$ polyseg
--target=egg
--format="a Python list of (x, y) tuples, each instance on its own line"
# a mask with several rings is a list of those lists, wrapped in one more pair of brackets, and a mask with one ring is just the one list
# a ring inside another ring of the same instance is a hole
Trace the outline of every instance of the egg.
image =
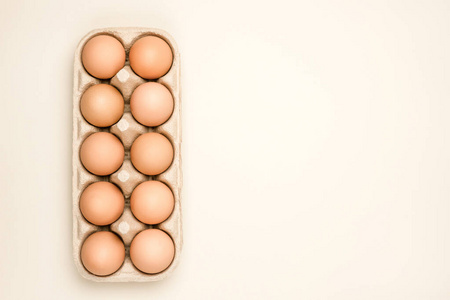
[(80, 150), (80, 158), (83, 165), (88, 171), (96, 175), (103, 176), (109, 175), (116, 171), (121, 166), (124, 159), (124, 148), (119, 139), (112, 134), (107, 132), (98, 132), (90, 135), (83, 143)]
[(84, 190), (80, 198), (80, 209), (84, 217), (90, 222), (95, 225), (102, 226), (109, 225), (118, 219), (121, 215), (124, 209), (125, 202), (124, 197), (119, 188), (110, 182), (100, 181), (91, 184)]
[(155, 181), (147, 181), (140, 184), (136, 187), (132, 193), (130, 200), (131, 209), (134, 216), (140, 221), (146, 224), (158, 224), (166, 220), (172, 213), (174, 206), (174, 197), (170, 188), (162, 182), (154, 180)]
[(132, 46), (129, 53), (130, 66), (136, 74), (146, 79), (156, 79), (166, 74), (172, 66), (173, 58), (173, 54), (169, 44), (161, 38), (154, 36), (146, 36), (137, 40)]
[(85, 45), (82, 51), (82, 63), (87, 72), (93, 76), (100, 79), (108, 79), (112, 77), (124, 66), (126, 57), (125, 50), (120, 41), (109, 35), (97, 35), (89, 40)]
[(101, 276), (109, 275), (117, 271), (121, 266), (125, 258), (125, 248), (123, 243), (119, 237), (112, 232), (104, 231), (96, 232), (90, 235), (84, 242), (81, 249), (81, 259), (84, 266), (88, 271), (96, 275)]
[(140, 123), (146, 126), (152, 127), (161, 125), (168, 120), (172, 113), (174, 105), (173, 97), (169, 90), (162, 84), (154, 82), (147, 82), (137, 87), (134, 91), (131, 97), (130, 104), (131, 112), (134, 118)]
[(171, 165), (173, 158), (173, 148), (171, 142), (166, 137), (161, 134), (153, 132), (140, 135), (132, 144), (130, 152), (131, 161), (135, 168), (142, 173), (148, 175), (156, 175), (163, 172)]
[(151, 274), (158, 273), (169, 267), (174, 258), (175, 248), (171, 237), (163, 231), (158, 229), (147, 229), (136, 235), (131, 244), (130, 249), (130, 257), (134, 265), (142, 272)]
[(85, 91), (81, 99), (80, 104), (81, 112), (86, 121), (95, 126), (100, 127), (109, 127), (116, 123), (122, 117), (124, 110), (124, 100), (121, 93), (117, 89), (110, 85), (106, 84), (98, 84), (92, 86)]

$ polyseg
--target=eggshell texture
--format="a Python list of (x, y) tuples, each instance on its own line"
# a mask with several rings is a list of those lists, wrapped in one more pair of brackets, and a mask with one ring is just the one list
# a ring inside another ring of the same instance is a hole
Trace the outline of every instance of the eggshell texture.
[(112, 77), (124, 66), (126, 57), (123, 45), (114, 37), (107, 35), (98, 35), (89, 40), (85, 45), (82, 52), (82, 62), (87, 72), (93, 76), (102, 79), (107, 79)]
[(98, 132), (89, 136), (83, 143), (80, 150), (80, 158), (83, 165), (88, 171), (96, 175), (105, 176), (113, 173), (121, 166), (124, 158), (124, 148), (120, 140), (111, 133), (103, 132)]
[(125, 202), (124, 197), (119, 188), (110, 182), (100, 181), (101, 182), (96, 182), (88, 186), (83, 192), (80, 199), (80, 209), (84, 217), (90, 222), (96, 225), (103, 226), (111, 224), (119, 218), (123, 211)]
[(141, 38), (134, 43), (130, 50), (129, 57), (130, 65), (134, 72), (145, 79), (156, 79), (166, 74), (172, 66), (173, 58), (173, 54), (169, 45), (161, 38), (154, 36), (148, 36)]
[(146, 181), (136, 187), (131, 196), (130, 202), (133, 215), (140, 221), (147, 224), (159, 224), (168, 218), (172, 212), (174, 207), (174, 197), (172, 192), (168, 186), (159, 181)]
[(147, 82), (137, 87), (131, 97), (130, 106), (133, 117), (140, 123), (146, 126), (152, 127), (161, 125), (168, 120), (172, 113), (174, 106), (173, 96), (165, 86), (159, 83), (153, 82)]
[(109, 275), (117, 271), (121, 266), (125, 257), (125, 248), (123, 243), (118, 236), (113, 233), (106, 231), (101, 231), (91, 234), (85, 241), (81, 249), (81, 259), (83, 264), (88, 271), (96, 275), (101, 276)]
[(91, 124), (98, 127), (109, 127), (116, 123), (122, 117), (124, 110), (124, 101), (120, 92), (112, 86), (107, 84), (99, 84), (92, 86), (85, 91), (81, 99), (80, 107), (83, 117)]
[(132, 145), (130, 152), (131, 161), (135, 168), (142, 173), (148, 175), (156, 175), (163, 172), (171, 165), (174, 154), (172, 144), (166, 137), (161, 134), (153, 132), (143, 134), (136, 139)]
[(133, 240), (130, 247), (130, 256), (133, 263), (137, 268), (143, 272), (152, 274), (161, 272), (162, 271), (169, 267), (174, 257), (175, 251), (173, 241), (167, 233), (158, 229), (148, 229), (139, 233)]

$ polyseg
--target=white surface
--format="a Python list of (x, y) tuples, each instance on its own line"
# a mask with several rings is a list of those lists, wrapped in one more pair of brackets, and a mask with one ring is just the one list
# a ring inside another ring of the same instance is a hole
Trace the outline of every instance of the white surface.
[[(448, 1), (177, 1), (103, 1), (3, 1), (0, 15), (2, 106), (0, 160), (0, 222), (1, 228), (0, 299), (389, 299), (450, 299), (450, 140), (448, 136), (450, 105), (450, 5)], [(83, 279), (76, 273), (71, 254), (71, 153), (71, 105), (73, 52), (80, 38), (91, 29), (109, 26), (150, 26), (165, 29), (177, 39), (182, 55), (184, 170), (184, 249), (179, 267), (169, 279), (158, 283), (134, 284), (96, 284)]]

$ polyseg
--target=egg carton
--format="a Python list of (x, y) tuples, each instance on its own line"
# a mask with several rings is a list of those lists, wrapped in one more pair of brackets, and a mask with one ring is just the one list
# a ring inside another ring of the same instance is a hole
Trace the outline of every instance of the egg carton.
[[(181, 113), (180, 90), (180, 61), (178, 49), (172, 37), (162, 30), (149, 28), (106, 28), (91, 31), (81, 40), (76, 50), (74, 60), (73, 113), (73, 171), (72, 175), (73, 203), (73, 255), (76, 266), (79, 272), (84, 278), (98, 282), (144, 282), (161, 280), (169, 275), (174, 269), (178, 263), (182, 246), (181, 201), (182, 176), (181, 165)], [(140, 124), (132, 116), (130, 110), (130, 97), (135, 88), (141, 84), (149, 81), (137, 76), (129, 66), (128, 55), (130, 48), (138, 39), (148, 35), (157, 36), (165, 40), (171, 47), (173, 54), (173, 64), (168, 73), (155, 81), (167, 86), (174, 98), (174, 108), (173, 113), (168, 121), (158, 127), (150, 128)], [(148, 228), (157, 228), (166, 232), (173, 240), (175, 247), (174, 259), (168, 268), (158, 274), (146, 274), (137, 269), (133, 264), (129, 255), (130, 244), (136, 234)], [(117, 185), (123, 192), (125, 199), (125, 208), (120, 218), (109, 226), (96, 226), (87, 221), (81, 213), (79, 206), (80, 195), (88, 185), (98, 181), (109, 181)], [(80, 254), (82, 244), (87, 237), (97, 231), (111, 231), (120, 236), (125, 245), (126, 255), (123, 265), (113, 274), (106, 276), (97, 276), (86, 270), (82, 263)], [(139, 184), (148, 180), (158, 180), (168, 185), (173, 192), (175, 201), (174, 209), (170, 217), (162, 223), (155, 225), (143, 224), (134, 217), (130, 208), (130, 196), (134, 188)], [(114, 173), (108, 176), (97, 176), (87, 171), (81, 163), (79, 153), (82, 142), (90, 135), (100, 131), (106, 131), (112, 133), (120, 139), (125, 149), (125, 157), (122, 166)], [(84, 69), (81, 59), (82, 50), (87, 41), (93, 37), (102, 34), (111, 35), (119, 40), (126, 50), (127, 58), (125, 65), (111, 80), (101, 80), (93, 77)], [(111, 127), (99, 128), (88, 123), (83, 117), (80, 110), (80, 99), (84, 92), (91, 86), (100, 83), (107, 83), (113, 85), (122, 93), (125, 103), (124, 113), (121, 119)], [(170, 167), (160, 175), (152, 176), (145, 175), (136, 170), (130, 161), (130, 149), (132, 144), (137, 137), (145, 132), (157, 132), (163, 134), (171, 141), (174, 151), (174, 158)]]

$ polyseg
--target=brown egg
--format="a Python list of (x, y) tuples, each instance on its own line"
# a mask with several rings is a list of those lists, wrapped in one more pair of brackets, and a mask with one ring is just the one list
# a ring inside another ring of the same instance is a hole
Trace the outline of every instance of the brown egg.
[(134, 43), (130, 50), (129, 56), (130, 66), (136, 74), (146, 79), (155, 79), (161, 77), (167, 73), (172, 66), (173, 56), (170, 46), (161, 38), (154, 36), (148, 36), (141, 38)]
[(130, 106), (133, 117), (140, 123), (146, 126), (152, 127), (161, 125), (168, 120), (172, 113), (174, 105), (173, 97), (169, 90), (162, 84), (154, 82), (147, 82), (137, 87), (131, 97)]
[(81, 250), (81, 259), (83, 264), (88, 271), (96, 275), (101, 276), (109, 275), (117, 271), (123, 263), (125, 256), (125, 248), (123, 243), (119, 237), (112, 232), (104, 231), (94, 233), (87, 238), (83, 244)]
[(173, 147), (169, 140), (163, 135), (158, 133), (150, 132), (151, 133), (146, 133), (138, 137), (133, 143), (130, 151), (131, 161), (135, 168), (142, 173), (148, 175), (156, 175), (162, 173), (170, 166), (173, 159)]
[(93, 76), (102, 79), (107, 79), (112, 77), (124, 66), (126, 57), (124, 48), (120, 41), (113, 37), (108, 35), (98, 35), (89, 40), (85, 45), (82, 51), (82, 62), (87, 72)]
[(174, 206), (174, 197), (170, 188), (162, 182), (154, 180), (155, 181), (147, 181), (140, 184), (135, 188), (131, 196), (130, 202), (133, 215), (140, 221), (147, 224), (159, 224), (168, 218), (172, 213)]
[(85, 91), (81, 99), (80, 107), (83, 117), (91, 124), (98, 127), (108, 127), (113, 125), (120, 119), (123, 114), (124, 108), (124, 101), (120, 92), (112, 86), (107, 84), (98, 84), (93, 86), (92, 86)]
[(80, 199), (80, 209), (84, 217), (90, 222), (96, 225), (101, 226), (109, 225), (118, 219), (121, 215), (123, 211), (125, 202), (124, 197), (119, 188), (110, 182), (100, 181), (101, 182), (96, 182), (88, 186), (83, 192)]
[(111, 133), (103, 132), (98, 132), (90, 135), (83, 143), (80, 150), (80, 158), (82, 163), (87, 170), (96, 175), (105, 176), (113, 173), (121, 166), (124, 159), (124, 148), (120, 140)]
[(158, 229), (148, 229), (139, 233), (133, 240), (130, 247), (130, 256), (133, 263), (138, 269), (145, 273), (149, 273), (151, 274), (158, 273), (166, 269), (171, 263), (173, 261), (175, 250), (173, 242), (169, 235), (163, 231)]

